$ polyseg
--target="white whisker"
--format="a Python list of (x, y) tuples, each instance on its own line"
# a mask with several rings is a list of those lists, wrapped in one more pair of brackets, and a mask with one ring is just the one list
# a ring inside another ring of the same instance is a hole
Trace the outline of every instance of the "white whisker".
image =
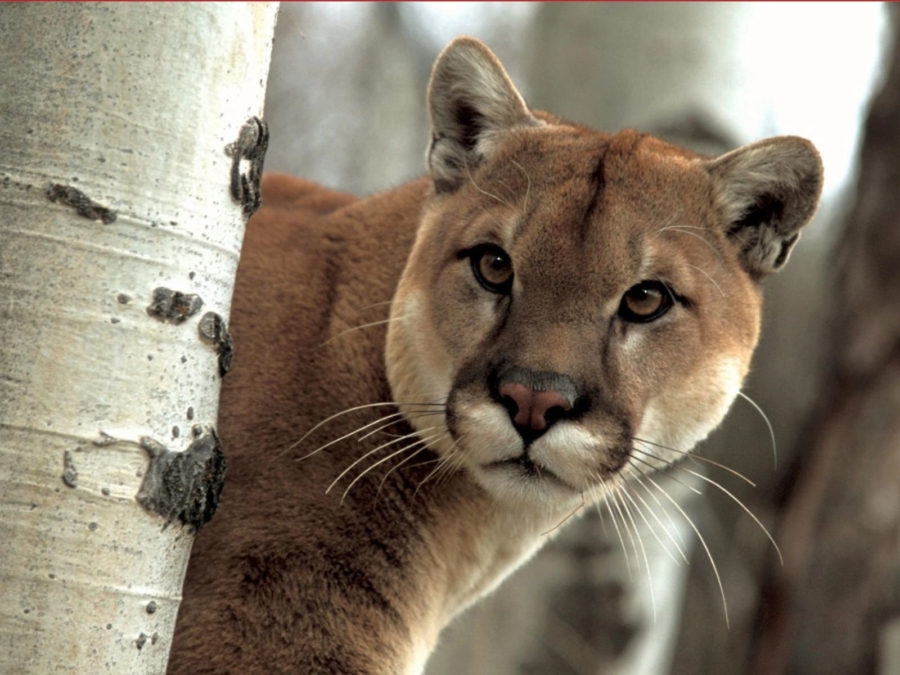
[[(462, 450), (459, 444), (463, 437), (459, 437), (452, 443), (448, 452), (437, 459), (437, 466), (418, 484), (414, 493), (414, 499), (419, 491), (429, 480), (436, 479), (435, 487), (440, 483), (442, 475), (446, 474), (447, 479), (452, 474), (454, 469), (462, 465), (455, 460), (462, 458)], [(428, 463), (424, 461), (422, 464)]]
[[(671, 479), (678, 483), (687, 489), (701, 496), (702, 491), (681, 481), (677, 477), (666, 474)], [(633, 447), (632, 449), (635, 451), (646, 455), (663, 462), (673, 468), (679, 468), (674, 464), (649, 453)], [(632, 455), (631, 459), (641, 463), (649, 467), (655, 471), (662, 471), (661, 467), (655, 467), (650, 463), (636, 456)]]
[(368, 473), (381, 464), (401, 454), (410, 450), (420, 444), (425, 444), (430, 440), (440, 435), (440, 432), (417, 440), (413, 442), (377, 461), (360, 473), (347, 487), (341, 497), (341, 504), (343, 504), (344, 500), (352, 487)]
[(412, 497), (415, 498), (418, 494), (419, 490), (451, 461), (458, 451), (457, 449), (438, 459), (438, 464), (417, 486)]
[(400, 462), (385, 473), (379, 485), (376, 495), (376, 500), (390, 474), (399, 469), (404, 464), (428, 449), (427, 445), (425, 445), (409, 456), (405, 458)]
[(728, 490), (717, 482), (689, 469), (681, 467), (676, 467), (716, 487), (732, 499), (747, 513), (762, 530), (766, 535), (774, 547), (778, 555), (782, 565), (784, 564), (782, 553), (774, 539), (767, 529), (757, 517), (744, 503)]
[[(623, 481), (622, 486), (622, 490), (625, 497), (632, 503), (648, 529), (657, 541), (662, 549), (666, 552), (676, 565), (680, 567), (680, 563), (660, 538), (644, 514), (643, 510), (641, 510), (640, 505), (636, 503), (627, 488), (627, 484)], [(665, 531), (666, 528), (640, 494), (634, 491), (634, 496), (637, 497), (661, 528)], [(679, 548), (679, 551), (686, 562), (688, 562), (683, 552)]]
[[(418, 419), (423, 417), (439, 415), (445, 414), (444, 411), (416, 411), (403, 411), (395, 415), (401, 415), (408, 419)], [(393, 420), (368, 432), (357, 439), (358, 443), (377, 433), (397, 424), (398, 420)], [(394, 415), (393, 415), (382, 418), (383, 421)], [(362, 428), (357, 431), (362, 431)]]
[(660, 234), (665, 231), (670, 230), (691, 236), (701, 241), (713, 251), (717, 257), (721, 260), (722, 256), (721, 252), (710, 243), (706, 238), (689, 231), (689, 230), (694, 229), (700, 230), (706, 232), (704, 228), (695, 227), (680, 225), (672, 225), (661, 228), (656, 234)]
[[(673, 468), (680, 470), (693, 476), (714, 486), (731, 498), (735, 502), (749, 515), (765, 534), (775, 549), (783, 565), (783, 557), (779, 547), (771, 534), (758, 518), (741, 500), (719, 483), (699, 473), (676, 464), (669, 462), (637, 448), (633, 448), (636, 452), (640, 452), (656, 459), (664, 462)], [(755, 487), (753, 483), (736, 472), (731, 471), (742, 478)], [(633, 439), (640, 442), (647, 442), (639, 439)], [(673, 476), (673, 480), (677, 480)]]
[[(622, 520), (622, 526), (631, 541), (631, 549), (637, 557), (637, 551), (632, 534), (628, 528), (626, 521), (614, 493), (608, 484), (604, 483), (601, 484), (606, 492), (607, 496), (607, 505), (611, 502), (619, 513), (619, 516)], [(626, 560), (626, 564), (629, 574), (629, 580), (633, 581), (633, 575), (628, 554), (620, 531), (619, 534)], [(608, 507), (615, 526), (616, 520), (615, 513)], [(636, 564), (639, 566), (639, 560), (636, 560)], [(618, 525), (615, 529), (619, 530)]]
[[(640, 550), (643, 555), (644, 559), (651, 599), (651, 603), (653, 611), (654, 623), (656, 623), (657, 617), (657, 610), (655, 598), (655, 594), (649, 560), (640, 530), (638, 527), (627, 501), (624, 498), (624, 490), (622, 502), (640, 546)], [(620, 482), (616, 489), (617, 493), (624, 484)], [(638, 566), (640, 561), (640, 557), (636, 554)]]
[(463, 466), (463, 453), (461, 449), (453, 448), (447, 455), (447, 461), (435, 477), (434, 490), (451, 480), (455, 472)]
[[(679, 528), (675, 524), (668, 511), (651, 490), (646, 485), (639, 476), (633, 476), (637, 482), (652, 499), (664, 514), (671, 528), (663, 527), (664, 531), (675, 546), (686, 563), (690, 564), (690, 560), (687, 558), (685, 550), (687, 545), (682, 536)], [(676, 542), (670, 530), (674, 530), (680, 543)], [(642, 476), (646, 477), (643, 471), (637, 467), (633, 467), (640, 472)], [(651, 514), (655, 513), (651, 508)]]
[[(380, 450), (395, 444), (403, 440), (417, 436), (420, 432), (416, 431), (385, 443), (378, 446), (359, 457), (340, 473), (337, 477), (329, 486), (326, 490), (326, 494), (330, 492), (339, 481), (356, 466), (370, 456)], [(421, 434), (430, 431), (438, 427), (432, 427), (421, 431)]]
[(526, 170), (516, 161), (511, 159), (511, 163), (521, 170), (525, 176), (527, 181), (526, 191), (525, 196), (523, 202), (523, 207), (522, 211), (524, 215), (527, 213), (528, 198), (530, 193), (531, 184), (531, 180), (530, 176)]
[(391, 317), (387, 319), (371, 322), (357, 326), (352, 327), (342, 331), (326, 340), (317, 346), (320, 348), (323, 347), (334, 340), (349, 333), (369, 327), (372, 327), (386, 324), (395, 321), (406, 320), (407, 314), (395, 317)]
[[(299, 445), (314, 432), (322, 426), (336, 418), (346, 414), (360, 410), (386, 406), (397, 407), (404, 405), (411, 406), (435, 407), (446, 408), (446, 403), (417, 402), (413, 403), (401, 403), (393, 401), (382, 402), (367, 404), (351, 407), (334, 414), (319, 422), (310, 429), (298, 440), (277, 454), (275, 458), (280, 457)], [(387, 418), (381, 418), (372, 423), (374, 424)]]
[(368, 309), (380, 306), (392, 304), (393, 300), (386, 300), (388, 301), (383, 301), (370, 304), (363, 307), (356, 311), (360, 312), (364, 311)]
[[(601, 501), (595, 498), (598, 513), (602, 512), (600, 507), (605, 506), (610, 515), (613, 525), (619, 539), (629, 574), (629, 579), (633, 578), (631, 571), (630, 564), (624, 540), (619, 527), (614, 513), (610, 505), (609, 490), (605, 483), (601, 482), (597, 487), (601, 488), (605, 496)], [(593, 496), (594, 494), (593, 488), (589, 488)]]
[(659, 485), (652, 477), (646, 476), (647, 480), (651, 482), (673, 505), (678, 510), (688, 523), (698, 537), (705, 551), (713, 569), (714, 573), (721, 595), (727, 628), (730, 628), (730, 623), (726, 597), (721, 577), (710, 550), (705, 540), (697, 527), (692, 520), (675, 500), (664, 490)]
[[(691, 460), (697, 462), (703, 462), (715, 466), (732, 474), (745, 482), (755, 488), (757, 484), (741, 473), (723, 464), (709, 458), (686, 451), (677, 450), (668, 446), (634, 437), (632, 439), (644, 444), (657, 447), (686, 456)], [(651, 454), (650, 456), (661, 461), (666, 461), (661, 458)]]
[(748, 402), (757, 410), (764, 420), (768, 428), (772, 444), (774, 464), (776, 469), (778, 460), (777, 450), (774, 430), (767, 416), (760, 406), (748, 396), (739, 390), (737, 394)]
[(510, 201), (515, 201), (515, 192), (504, 182), (498, 179), (497, 181), (498, 185), (504, 188)]
[(723, 297), (726, 297), (724, 292), (717, 282), (713, 279), (711, 275), (701, 268), (686, 262), (686, 265), (693, 268), (697, 270), (706, 276), (712, 283)]
[[(604, 516), (602, 514), (602, 510), (598, 505), (596, 510), (601, 522), (601, 524), (605, 536), (608, 537), (609, 535)], [(593, 490), (588, 489), (591, 493), (593, 499), (596, 500), (596, 496)]]
[[(397, 422), (396, 418), (402, 416), (404, 413), (398, 412), (378, 419), (364, 425), (338, 438), (332, 440), (326, 443), (305, 455), (298, 458), (296, 461), (302, 461), (333, 445), (338, 443), (374, 425), (382, 423), (386, 420), (393, 420), (387, 424), (390, 426)], [(292, 449), (295, 446), (291, 446), (288, 450)], [(299, 441), (294, 445), (300, 444)]]
[(585, 493), (581, 492), (581, 503), (572, 511), (562, 519), (562, 520), (549, 530), (542, 532), (540, 536), (545, 536), (560, 528), (560, 527), (577, 513), (585, 505), (584, 494)]
[(511, 209), (511, 210), (516, 211), (510, 204), (499, 197), (480, 188), (475, 182), (470, 170), (467, 161), (464, 165), (471, 184), (478, 192), (495, 200)]

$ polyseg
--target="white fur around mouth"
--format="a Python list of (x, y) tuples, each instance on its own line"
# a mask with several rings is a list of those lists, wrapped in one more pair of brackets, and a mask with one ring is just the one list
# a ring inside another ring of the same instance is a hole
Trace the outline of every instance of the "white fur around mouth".
[(573, 490), (575, 490), (550, 470), (537, 464), (524, 455), (490, 463), (485, 468), (489, 470), (498, 469), (503, 470), (512, 471), (526, 479), (555, 481), (561, 485)]
[(524, 455), (488, 463), (479, 467), (479, 482), (492, 493), (519, 501), (524, 500), (528, 501), (537, 500), (547, 505), (561, 502), (567, 502), (582, 493), (550, 470), (534, 462)]

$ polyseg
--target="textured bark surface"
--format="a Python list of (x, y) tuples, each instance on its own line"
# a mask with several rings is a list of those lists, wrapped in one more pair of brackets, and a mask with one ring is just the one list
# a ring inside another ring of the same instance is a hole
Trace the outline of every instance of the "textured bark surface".
[[(750, 671), (757, 675), (836, 675), (886, 672), (891, 627), (900, 612), (900, 365), (900, 205), (897, 192), (900, 185), (900, 39), (888, 50), (887, 75), (882, 89), (873, 102), (867, 120), (856, 203), (848, 217), (836, 252), (837, 282), (835, 288), (830, 368), (816, 413), (808, 423), (797, 458), (780, 495), (781, 511), (778, 529), (785, 556), (784, 568), (771, 559), (757, 623), (758, 638)], [(895, 5), (890, 10), (896, 39), (900, 13)]]
[(262, 136), (244, 130), (247, 121), (261, 115), (277, 6), (264, 4), (20, 3), (0, 9), (0, 345), (0, 673), (164, 673), (193, 532), (214, 513), (225, 463), (214, 431), (224, 350), (198, 333), (205, 311), (227, 321), (234, 277)]

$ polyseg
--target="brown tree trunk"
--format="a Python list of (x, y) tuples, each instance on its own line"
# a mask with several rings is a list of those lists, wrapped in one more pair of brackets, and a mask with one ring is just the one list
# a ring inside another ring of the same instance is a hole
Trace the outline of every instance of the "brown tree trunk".
[[(887, 638), (900, 615), (900, 289), (900, 40), (896, 38), (888, 54), (886, 81), (870, 109), (865, 131), (856, 204), (848, 218), (836, 253), (836, 286), (828, 377), (791, 474), (782, 489), (779, 534), (784, 553), (784, 567), (771, 559), (757, 622), (758, 638), (750, 671), (756, 675), (855, 674), (886, 672), (883, 652), (892, 649)], [(890, 7), (895, 36), (900, 25), (900, 7)]]

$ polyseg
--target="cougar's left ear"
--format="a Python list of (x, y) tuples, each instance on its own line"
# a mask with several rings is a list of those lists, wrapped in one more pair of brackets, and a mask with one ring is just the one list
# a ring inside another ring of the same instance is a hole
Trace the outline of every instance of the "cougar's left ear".
[(428, 91), (428, 105), (432, 128), (432, 138), (427, 157), (429, 168), (437, 192), (448, 192), (457, 189), (469, 172), (492, 153), (501, 134), (515, 127), (534, 126), (543, 124), (531, 114), (500, 62), (484, 44), (473, 38), (464, 37), (453, 40), (438, 57), (433, 69)]
[(725, 213), (727, 234), (740, 244), (741, 263), (755, 279), (776, 271), (786, 263), (792, 247), (799, 238), (801, 228), (809, 222), (817, 209), (823, 181), (823, 166), (819, 155), (813, 144), (803, 138), (788, 136), (769, 139), (745, 146), (705, 163), (705, 167), (713, 180), (718, 199)]

